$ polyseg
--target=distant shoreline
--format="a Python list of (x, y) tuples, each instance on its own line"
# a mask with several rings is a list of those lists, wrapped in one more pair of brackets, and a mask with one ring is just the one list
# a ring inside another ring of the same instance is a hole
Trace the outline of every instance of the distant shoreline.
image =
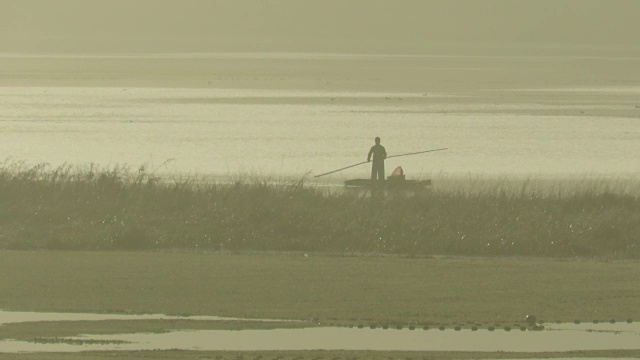
[(248, 88), (346, 91), (401, 92), (431, 93), (436, 92), (464, 92), (485, 89), (523, 89), (531, 88), (640, 86), (640, 54), (622, 55), (607, 53), (591, 55), (578, 52), (571, 54), (537, 51), (530, 53), (515, 51), (507, 55), (492, 53), (474, 55), (439, 52), (424, 55), (400, 54), (327, 53), (305, 52), (263, 52), (115, 54), (23, 53), (0, 53), (0, 86), (130, 86)]

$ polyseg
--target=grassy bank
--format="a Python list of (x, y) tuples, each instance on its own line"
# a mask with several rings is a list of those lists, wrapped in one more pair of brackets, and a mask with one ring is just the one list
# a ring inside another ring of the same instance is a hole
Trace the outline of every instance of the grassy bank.
[(461, 255), (576, 256), (620, 258), (640, 258), (640, 201), (637, 195), (582, 186), (578, 191), (540, 192), (491, 187), (471, 191), (460, 188), (417, 195), (370, 197), (344, 192), (329, 193), (299, 182), (272, 182), (265, 180), (237, 181), (230, 184), (208, 183), (187, 180), (161, 181), (142, 168), (136, 170), (120, 167), (101, 169), (91, 166), (82, 168), (66, 166), (54, 169), (45, 165), (33, 166), (5, 162), (0, 172), (0, 247), (7, 249), (69, 249), (86, 250), (191, 248), (219, 251), (288, 251), (425, 255), (438, 254)]
[[(0, 256), (0, 308), (14, 311), (125, 313), (161, 313), (177, 315), (212, 315), (261, 319), (316, 320), (323, 325), (407, 325), (442, 324), (451, 329), (455, 324), (497, 327), (522, 323), (526, 314), (534, 314), (542, 321), (583, 322), (640, 319), (640, 289), (637, 285), (640, 274), (640, 263), (633, 261), (606, 262), (578, 260), (491, 258), (409, 258), (390, 256), (369, 257), (307, 256), (296, 254), (231, 254), (155, 251), (132, 252), (111, 251), (89, 252), (61, 251), (3, 251)], [(49, 336), (57, 328), (44, 325), (40, 336)], [(23, 333), (20, 329), (6, 325), (5, 331)]]

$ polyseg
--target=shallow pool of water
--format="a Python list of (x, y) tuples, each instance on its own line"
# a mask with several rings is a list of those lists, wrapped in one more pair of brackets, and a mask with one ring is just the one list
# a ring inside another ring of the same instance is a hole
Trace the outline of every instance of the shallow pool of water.
[[(0, 353), (30, 352), (126, 351), (179, 349), (184, 350), (233, 351), (276, 351), (333, 350), (404, 351), (551, 352), (602, 350), (629, 350), (640, 349), (640, 322), (631, 323), (569, 324), (546, 324), (543, 331), (499, 330), (452, 330), (370, 329), (323, 327), (295, 329), (257, 330), (182, 330), (163, 333), (147, 333), (104, 335), (84, 335), (76, 337), (60, 338), (36, 342), (8, 340), (0, 341)], [(180, 317), (160, 315), (51, 314), (0, 312), (0, 324), (30, 321), (48, 321), (138, 319), (164, 319), (241, 320), (233, 318), (213, 317)]]
[(60, 313), (46, 312), (42, 313), (36, 312), (19, 312), (0, 310), (0, 326), (5, 324), (16, 323), (51, 321), (55, 322), (60, 321), (93, 321), (116, 320), (191, 320), (214, 321), (284, 321), (282, 320), (260, 319), (249, 319), (230, 317), (208, 316), (176, 316), (161, 314), (106, 314), (84, 313)]

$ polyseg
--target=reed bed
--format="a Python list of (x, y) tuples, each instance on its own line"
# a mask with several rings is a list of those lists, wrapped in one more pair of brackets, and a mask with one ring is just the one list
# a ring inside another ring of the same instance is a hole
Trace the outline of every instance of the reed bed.
[(120, 166), (101, 168), (94, 165), (51, 167), (45, 164), (33, 166), (18, 162), (6, 162), (0, 166), (0, 248), (11, 249), (145, 250), (150, 249), (200, 249), (210, 251), (291, 251), (370, 254), (511, 256), (640, 258), (640, 203), (638, 192), (613, 180), (583, 180), (562, 185), (533, 183), (467, 181), (464, 186), (447, 181), (448, 186), (434, 185), (433, 191), (417, 194), (390, 194), (379, 196), (341, 191), (329, 191), (297, 181), (239, 177), (230, 183), (202, 182), (194, 178), (161, 180), (143, 166), (137, 169)]

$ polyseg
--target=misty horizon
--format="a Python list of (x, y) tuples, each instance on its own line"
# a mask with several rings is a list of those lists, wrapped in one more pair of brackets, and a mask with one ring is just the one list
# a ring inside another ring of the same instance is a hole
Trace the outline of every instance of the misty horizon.
[(435, 49), (463, 47), (521, 47), (560, 48), (564, 47), (638, 50), (640, 26), (635, 16), (640, 12), (640, 2), (629, 0), (608, 0), (520, 1), (498, 0), (477, 1), (467, 0), (395, 1), (369, 0), (335, 1), (248, 0), (240, 1), (158, 1), (142, 0), (133, 2), (60, 0), (56, 1), (22, 0), (0, 0), (0, 52), (191, 52), (270, 51), (403, 52), (421, 53)]

